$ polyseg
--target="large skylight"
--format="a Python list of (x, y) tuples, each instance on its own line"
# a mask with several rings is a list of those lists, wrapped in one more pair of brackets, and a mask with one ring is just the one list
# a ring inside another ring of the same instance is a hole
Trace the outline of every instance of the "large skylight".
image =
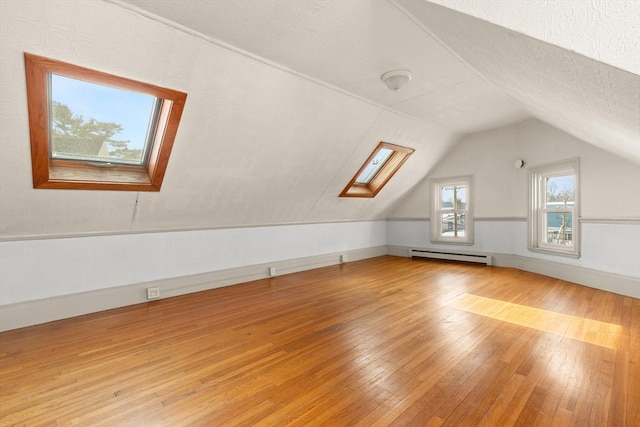
[(374, 198), (414, 151), (414, 149), (404, 147), (384, 142), (380, 142), (366, 161), (342, 192), (339, 197), (355, 197)]
[(187, 95), (181, 92), (26, 53), (25, 66), (31, 142), (33, 188), (103, 190), (152, 191), (160, 190)]

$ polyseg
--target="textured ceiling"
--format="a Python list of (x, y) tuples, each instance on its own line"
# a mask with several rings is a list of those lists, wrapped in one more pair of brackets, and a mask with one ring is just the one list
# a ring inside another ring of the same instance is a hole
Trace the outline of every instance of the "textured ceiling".
[[(328, 0), (219, 1), (147, 0), (114, 0), (178, 24), (212, 39), (224, 42), (384, 106), (427, 122), (441, 125), (456, 132), (471, 133), (512, 123), (532, 115), (599, 147), (640, 162), (639, 106), (640, 102), (640, 3), (636, 0), (595, 1), (575, 0), (562, 1), (416, 0), (375, 1), (365, 0), (332, 1)], [(415, 72), (411, 84), (397, 95), (379, 84), (379, 74), (393, 68), (408, 68)]]
[(558, 47), (431, 3), (406, 0), (397, 1), (420, 23), (449, 47), (496, 87), (517, 101), (536, 117), (585, 141), (636, 162), (640, 164), (640, 76)]
[(506, 1), (484, 0), (428, 0), (430, 1), (521, 33), (633, 73), (640, 74), (640, 0), (548, 0), (526, 1), (518, 0)]
[[(245, 0), (223, 1), (195, 0), (123, 0), (116, 3), (134, 6), (138, 12), (149, 14), (154, 19), (162, 19), (216, 42), (222, 42), (316, 79), (381, 105), (431, 123), (442, 125), (454, 131), (469, 133), (512, 123), (528, 116), (513, 101), (487, 82), (390, 3), (384, 0), (352, 0), (342, 1), (320, 0)], [(384, 72), (398, 68), (408, 68), (414, 73), (411, 83), (399, 93), (390, 92), (379, 80)]]

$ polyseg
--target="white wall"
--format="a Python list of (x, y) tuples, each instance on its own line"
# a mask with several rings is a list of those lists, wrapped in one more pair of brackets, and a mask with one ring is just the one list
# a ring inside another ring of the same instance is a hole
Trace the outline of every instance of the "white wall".
[(156, 280), (197, 274), (233, 268), (382, 246), (386, 245), (386, 226), (384, 221), (367, 221), (243, 228), (85, 237), (0, 242), (0, 306), (22, 302), (141, 283)]
[[(553, 127), (536, 120), (528, 120), (515, 125), (468, 136), (462, 140), (429, 172), (429, 176), (416, 186), (408, 196), (402, 200), (389, 216), (393, 218), (427, 218), (429, 214), (429, 188), (428, 179), (466, 175), (473, 175), (474, 181), (475, 218), (523, 218), (527, 217), (528, 167), (575, 157), (580, 157), (581, 179), (581, 215), (583, 219), (617, 219), (640, 220), (640, 166), (584, 142)], [(516, 159), (525, 160), (525, 167), (517, 169), (512, 166)]]
[(449, 250), (514, 255), (600, 271), (629, 277), (640, 278), (640, 224), (609, 223), (590, 223), (582, 224), (582, 253), (580, 258), (576, 259), (548, 255), (532, 252), (527, 249), (527, 223), (523, 220), (499, 221), (501, 220), (477, 221), (474, 226), (475, 244), (467, 246), (432, 244), (429, 239), (429, 220), (389, 220), (387, 223), (388, 245), (418, 248), (439, 248)]
[[(393, 211), (388, 222), (387, 241), (389, 245), (425, 248), (435, 247), (506, 254), (636, 278), (640, 278), (640, 166), (597, 148), (537, 120), (529, 120), (516, 125), (469, 136), (463, 139)], [(581, 201), (581, 258), (575, 259), (534, 253), (527, 249), (527, 229), (528, 167), (573, 157), (580, 157)], [(434, 245), (429, 242), (429, 203), (430, 197), (429, 178), (451, 177), (471, 174), (474, 180), (475, 244), (469, 247)], [(526, 166), (520, 169), (513, 168), (514, 159), (524, 159)], [(631, 290), (640, 296), (640, 282), (636, 283), (639, 290)]]

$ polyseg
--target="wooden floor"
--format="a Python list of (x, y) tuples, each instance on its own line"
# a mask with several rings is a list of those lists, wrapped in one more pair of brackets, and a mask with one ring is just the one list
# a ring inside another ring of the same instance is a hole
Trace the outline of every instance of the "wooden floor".
[(287, 425), (322, 426), (512, 426), (640, 426), (640, 300), (603, 292), (518, 270), (392, 257), (381, 257), (113, 310), (0, 334), (0, 425), (157, 426)]

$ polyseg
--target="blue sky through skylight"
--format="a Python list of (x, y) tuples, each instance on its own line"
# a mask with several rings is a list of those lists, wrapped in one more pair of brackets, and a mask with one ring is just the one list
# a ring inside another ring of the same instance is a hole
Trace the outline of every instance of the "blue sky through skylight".
[(113, 136), (113, 140), (129, 140), (128, 149), (142, 149), (146, 140), (147, 130), (152, 112), (154, 97), (150, 95), (127, 91), (52, 74), (52, 100), (67, 105), (74, 114), (83, 116), (85, 122), (91, 118), (99, 121), (117, 123), (123, 126), (123, 131)]
[(355, 182), (361, 184), (368, 184), (372, 180), (375, 175), (386, 162), (393, 153), (393, 150), (386, 148), (381, 148), (376, 155), (366, 167), (361, 174), (357, 177)]

